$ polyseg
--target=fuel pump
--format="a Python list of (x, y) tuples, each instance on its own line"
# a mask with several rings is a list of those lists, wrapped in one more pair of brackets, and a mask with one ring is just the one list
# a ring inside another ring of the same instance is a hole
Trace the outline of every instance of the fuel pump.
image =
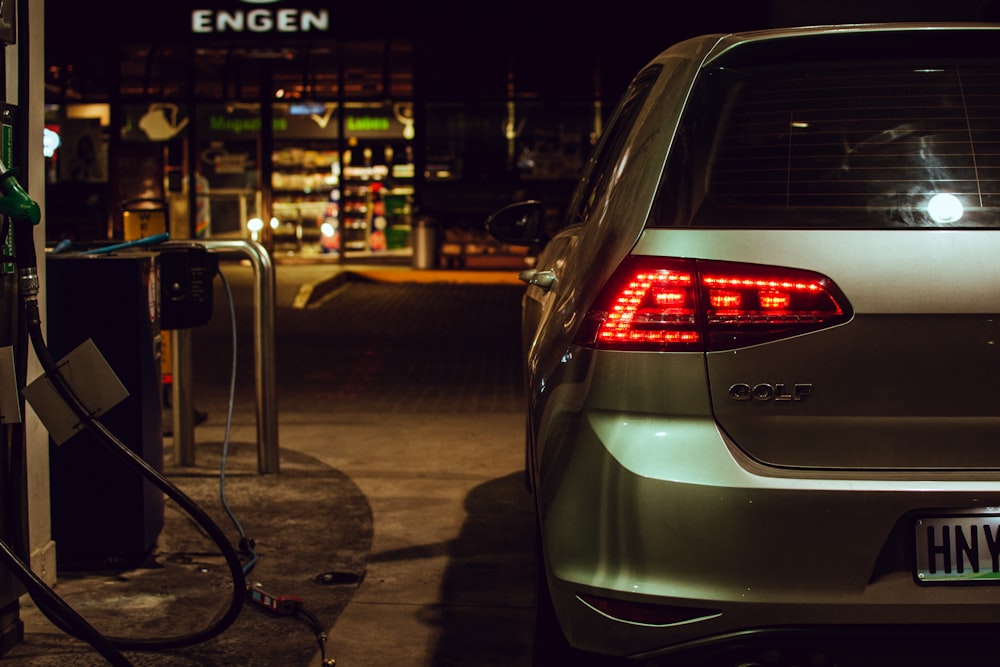
[[(18, 393), (27, 372), (26, 358), (22, 355), (15, 356), (15, 352), (26, 348), (26, 332), (18, 315), (20, 308), (9, 226), (5, 224), (1, 238), (4, 242), (3, 259), (0, 269), (0, 367), (0, 539), (25, 558), (30, 552), (28, 537), (28, 509), (26, 429), (23, 420), (23, 400)], [(20, 597), (27, 591), (12, 569), (0, 567), (0, 656), (23, 640), (24, 625), (20, 617)], [(11, 125), (7, 122), (13, 113), (13, 106), (0, 104), (0, 138)]]
[[(113, 644), (60, 599), (45, 582), (33, 572), (25, 562), (23, 553), (19, 552), (5, 540), (0, 540), (0, 559), (19, 579), (33, 599), (39, 601), (39, 608), (46, 608), (46, 615), (59, 627), (72, 630), (74, 635), (89, 643), (113, 665), (126, 665), (130, 664)], [(12, 224), (15, 253), (30, 253), (34, 256), (33, 229), (40, 219), (40, 211), (37, 203), (30, 199), (15, 179), (13, 172), (0, 165), (0, 212), (4, 221), (1, 237), (6, 239), (11, 229), (7, 226)], [(37, 299), (38, 279), (33, 258), (18, 270), (18, 291), (23, 305)], [(18, 339), (19, 344), (26, 342)]]
[(16, 174), (0, 161), (0, 213), (3, 217), (5, 238), (8, 224), (13, 233), (15, 261), (21, 310), (19, 316), (27, 330), (27, 338), (54, 389), (78, 419), (80, 426), (97, 436), (97, 440), (147, 479), (195, 520), (220, 549), (232, 575), (233, 593), (228, 605), (207, 629), (187, 635), (157, 640), (104, 637), (81, 616), (61, 600), (49, 586), (33, 573), (20, 554), (5, 541), (0, 540), (0, 560), (18, 577), (41, 611), (60, 629), (90, 644), (113, 665), (131, 666), (122, 650), (160, 650), (197, 644), (220, 634), (236, 620), (243, 606), (248, 589), (240, 556), (219, 526), (194, 502), (142, 458), (127, 447), (88, 410), (50, 353), (43, 335), (38, 297), (39, 285), (33, 227), (40, 222), (40, 209), (17, 181)]

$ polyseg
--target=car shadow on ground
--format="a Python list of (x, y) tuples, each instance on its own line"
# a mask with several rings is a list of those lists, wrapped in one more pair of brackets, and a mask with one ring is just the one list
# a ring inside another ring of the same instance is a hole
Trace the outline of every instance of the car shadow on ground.
[(534, 552), (531, 500), (525, 487), (523, 472), (518, 472), (483, 483), (474, 488), (465, 499), (466, 520), (457, 538), (448, 545), (448, 566), (442, 581), (441, 603), (421, 609), (425, 622), (440, 625), (438, 643), (430, 652), (432, 665), (476, 665), (480, 667), (529, 665), (532, 636)]

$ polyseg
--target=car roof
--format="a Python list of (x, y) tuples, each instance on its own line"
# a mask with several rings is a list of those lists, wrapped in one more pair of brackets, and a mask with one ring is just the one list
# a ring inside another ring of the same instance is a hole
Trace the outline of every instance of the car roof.
[[(776, 44), (781, 41), (793, 39), (802, 44), (797, 40), (836, 36), (864, 36), (876, 33), (912, 34), (916, 32), (936, 32), (941, 33), (961, 31), (986, 33), (1000, 31), (1000, 23), (954, 22), (896, 22), (892, 23), (869, 23), (786, 27), (727, 33), (709, 33), (686, 39), (667, 48), (654, 61), (672, 58), (690, 58), (702, 60), (704, 64), (709, 64), (731, 52), (751, 45)], [(1000, 47), (995, 52), (1000, 56)]]

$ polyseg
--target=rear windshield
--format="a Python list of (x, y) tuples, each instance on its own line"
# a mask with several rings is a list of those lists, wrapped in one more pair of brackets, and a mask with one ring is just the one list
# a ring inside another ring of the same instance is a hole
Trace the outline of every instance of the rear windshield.
[(1000, 225), (1000, 61), (978, 59), (970, 60), (855, 61), (847, 63), (720, 68), (703, 72), (693, 91), (670, 156), (651, 226), (796, 228), (991, 227)]

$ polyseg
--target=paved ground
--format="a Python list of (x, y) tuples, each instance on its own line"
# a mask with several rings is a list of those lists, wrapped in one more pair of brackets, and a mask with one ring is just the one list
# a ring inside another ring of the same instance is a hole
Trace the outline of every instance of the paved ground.
[[(196, 465), (180, 468), (167, 455), (167, 478), (207, 513), (236, 545), (242, 529), (253, 541), (259, 559), (247, 578), (262, 591), (286, 598), (290, 615), (276, 615), (251, 604), (220, 634), (176, 648), (209, 627), (232, 598), (231, 578), (216, 546), (173, 499), (167, 502), (162, 533), (153, 553), (138, 568), (61, 573), (55, 592), (104, 635), (135, 642), (159, 641), (155, 650), (125, 649), (122, 665), (196, 667), (320, 667), (324, 657), (343, 667), (528, 667), (531, 639), (533, 562), (530, 501), (523, 485), (523, 397), (518, 364), (517, 316), (522, 289), (512, 272), (415, 271), (404, 267), (364, 267), (342, 274), (337, 266), (281, 265), (277, 266), (276, 360), (279, 408), (280, 473), (258, 475), (250, 269), (236, 264), (222, 267), (235, 299), (237, 369), (231, 430), (226, 429), (232, 361), (232, 328), (221, 280), (217, 286), (214, 318), (193, 334), (195, 405), (209, 416), (196, 430)], [(23, 609), (26, 639), (0, 659), (0, 667), (100, 666), (109, 663), (89, 645), (55, 626), (28, 599)], [(913, 664), (886, 654), (864, 664), (886, 667)], [(997, 664), (988, 654), (979, 664)]]
[[(240, 535), (221, 504), (221, 490), (244, 533), (255, 540), (259, 561), (248, 577), (268, 592), (301, 600), (300, 613), (281, 618), (249, 605), (223, 634), (186, 648), (125, 653), (134, 665), (319, 665), (323, 655), (342, 667), (450, 665), (526, 665), (530, 642), (532, 561), (528, 498), (521, 483), (523, 422), (516, 319), (521, 290), (511, 272), (444, 272), (385, 267), (360, 270), (349, 280), (330, 281), (338, 267), (277, 265), (276, 358), (281, 469), (277, 475), (257, 475), (249, 269), (235, 264), (222, 267), (234, 296), (237, 330), (237, 378), (231, 434), (225, 435), (231, 363), (231, 331), (224, 291), (217, 289), (213, 322), (194, 331), (195, 405), (209, 416), (196, 430), (197, 462), (192, 469), (166, 465), (167, 477), (206, 510), (236, 543)], [(229, 599), (227, 571), (211, 541), (168, 500), (162, 537), (150, 561), (134, 571), (64, 574), (55, 590), (104, 634), (144, 639), (184, 636), (204, 628)], [(27, 639), (0, 660), (8, 665), (107, 664), (92, 648), (52, 626), (30, 603), (23, 610)], [(220, 485), (221, 456), (228, 441), (225, 485)], [(320, 653), (316, 629), (330, 632)]]

